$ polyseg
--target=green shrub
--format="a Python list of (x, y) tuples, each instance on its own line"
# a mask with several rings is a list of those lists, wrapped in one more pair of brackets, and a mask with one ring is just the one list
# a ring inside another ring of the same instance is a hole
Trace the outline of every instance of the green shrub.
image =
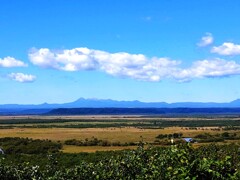
[(37, 139), (35, 140), (28, 138), (21, 138), (17, 137), (11, 138), (12, 137), (8, 137), (4, 138), (0, 138), (0, 147), (4, 150), (5, 154), (38, 154), (53, 153), (57, 153), (62, 147), (61, 143), (53, 142), (49, 140), (41, 140)]
[(4, 159), (0, 159), (0, 179), (56, 179), (60, 180), (67, 179), (142, 179), (154, 179), (158, 180), (165, 179), (236, 179), (236, 180), (240, 178), (240, 165), (239, 152), (240, 154), (239, 146), (234, 144), (221, 146), (212, 144), (208, 146), (205, 146), (195, 149), (189, 144), (183, 145), (175, 145), (163, 148), (151, 148), (146, 150), (140, 145), (137, 150), (125, 151), (121, 154), (108, 158), (103, 158), (99, 161), (93, 162), (86, 162), (82, 161), (76, 166), (66, 168), (58, 166), (58, 162), (55, 156), (49, 156), (49, 159), (43, 169), (41, 169), (37, 166), (33, 166), (25, 163), (19, 165), (13, 164), (6, 164)]

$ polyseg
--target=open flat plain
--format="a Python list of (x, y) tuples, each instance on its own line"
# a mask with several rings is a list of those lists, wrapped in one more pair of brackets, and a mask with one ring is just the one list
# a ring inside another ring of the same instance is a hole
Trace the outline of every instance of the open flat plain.
[[(113, 143), (116, 142), (120, 142), (121, 144), (134, 142), (135, 143), (142, 141), (146, 143), (153, 143), (159, 134), (169, 134), (178, 133), (182, 134), (182, 137), (194, 137), (200, 134), (208, 133), (214, 135), (220, 134), (224, 132), (234, 133), (238, 136), (240, 136), (240, 130), (236, 128), (240, 126), (240, 117), (208, 117), (210, 116), (202, 117), (152, 117), (130, 116), (0, 116), (0, 138), (5, 137), (18, 137), (38, 139), (48, 139), (54, 141), (59, 141), (64, 144), (63, 147), (63, 152), (91, 152), (109, 150), (133, 149), (137, 146), (81, 146), (65, 145), (64, 142), (71, 139), (82, 140), (91, 139), (95, 138)], [(223, 143), (234, 142), (239, 142), (239, 140), (232, 141), (228, 140)], [(229, 127), (235, 127), (235, 130), (230, 128)], [(230, 129), (225, 129), (227, 127)]]

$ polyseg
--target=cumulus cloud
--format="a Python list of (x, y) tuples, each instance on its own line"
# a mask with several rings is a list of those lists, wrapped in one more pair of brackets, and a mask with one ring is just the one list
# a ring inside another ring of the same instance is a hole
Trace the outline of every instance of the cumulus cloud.
[(35, 65), (37, 65), (44, 68), (51, 68), (68, 71), (86, 70), (95, 69), (96, 65), (96, 62), (93, 56), (94, 56), (95, 51), (90, 50), (86, 48), (78, 48), (70, 50), (64, 50), (61, 52), (55, 52), (50, 50), (46, 48), (42, 48), (38, 50), (37, 49), (33, 49), (29, 54), (30, 61)]
[(28, 65), (23, 62), (12, 57), (8, 57), (10, 56), (6, 57), (2, 59), (0, 57), (0, 67), (8, 67), (6, 68), (15, 67), (25, 67)]
[(223, 59), (220, 59), (216, 58), (218, 59), (208, 60), (203, 60), (194, 62), (193, 65), (189, 68), (185, 69), (181, 69), (175, 78), (176, 79), (177, 79), (180, 81), (188, 81), (195, 78), (199, 78), (212, 77), (212, 78), (219, 77), (223, 77), (235, 75), (240, 75), (240, 64), (239, 64), (234, 61), (227, 61)]
[(155, 57), (149, 58), (142, 54), (130, 54), (125, 52), (111, 53), (104, 51), (96, 50), (85, 48), (77, 48), (68, 50), (68, 49), (60, 51), (53, 51), (46, 48), (34, 49), (29, 54), (29, 58), (32, 63), (43, 68), (51, 68), (64, 71), (70, 71), (93, 70), (101, 71), (113, 76), (129, 78), (146, 81), (159, 81), (163, 79), (174, 79), (180, 82), (189, 81), (195, 78), (214, 77), (222, 77), (240, 74), (240, 65), (234, 61), (228, 61), (221, 59), (217, 59), (196, 61), (188, 68), (180, 68), (181, 62), (176, 60), (172, 60), (168, 58), (161, 58)]
[(36, 77), (34, 75), (30, 75), (21, 73), (10, 73), (12, 74), (8, 74), (8, 78), (15, 81), (23, 83), (27, 83), (35, 81)]
[(150, 81), (158, 81), (169, 74), (169, 71), (175, 71), (175, 68), (180, 62), (168, 59), (169, 58), (148, 58), (142, 54), (130, 54), (125, 52), (113, 53), (98, 50), (94, 50), (86, 48), (77, 48), (69, 50), (65, 50), (57, 52), (52, 51), (46, 48), (41, 48), (43, 49), (34, 50), (29, 53), (29, 58), (32, 63), (38, 66), (45, 68), (50, 68), (67, 71), (93, 70), (97, 70), (102, 71), (113, 76), (128, 77), (135, 79)]
[(214, 53), (216, 53), (220, 55), (240, 55), (240, 45), (235, 44), (230, 42), (226, 42), (224, 43), (220, 46), (216, 46), (212, 48), (211, 52)]
[(200, 47), (204, 47), (209, 45), (213, 43), (214, 39), (211, 33), (206, 33), (205, 36), (202, 37), (199, 43), (196, 44)]

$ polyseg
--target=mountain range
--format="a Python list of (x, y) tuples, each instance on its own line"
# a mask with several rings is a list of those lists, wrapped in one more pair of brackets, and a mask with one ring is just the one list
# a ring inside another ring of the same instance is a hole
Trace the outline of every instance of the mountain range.
[(231, 102), (226, 103), (204, 102), (178, 102), (174, 103), (158, 102), (143, 102), (135, 100), (136, 101), (119, 101), (108, 99), (90, 99), (80, 98), (77, 100), (72, 102), (59, 104), (50, 104), (46, 103), (40, 104), (30, 104), (26, 105), (20, 104), (4, 104), (0, 105), (0, 112), (4, 110), (13, 110), (20, 109), (18, 110), (31, 109), (46, 109), (67, 108), (235, 108), (240, 107), (240, 99), (235, 100)]

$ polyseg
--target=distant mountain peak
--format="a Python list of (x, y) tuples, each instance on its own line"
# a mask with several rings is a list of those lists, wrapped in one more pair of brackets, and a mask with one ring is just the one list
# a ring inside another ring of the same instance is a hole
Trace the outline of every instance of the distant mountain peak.
[(74, 102), (78, 101), (87, 100), (85, 98), (81, 97), (76, 100)]
[(40, 105), (50, 105), (46, 102), (45, 102)]
[(237, 99), (230, 102), (231, 103), (240, 103), (240, 99)]
[(106, 99), (92, 98), (84, 98), (82, 97), (73, 102), (87, 101), (116, 101), (111, 99)]

